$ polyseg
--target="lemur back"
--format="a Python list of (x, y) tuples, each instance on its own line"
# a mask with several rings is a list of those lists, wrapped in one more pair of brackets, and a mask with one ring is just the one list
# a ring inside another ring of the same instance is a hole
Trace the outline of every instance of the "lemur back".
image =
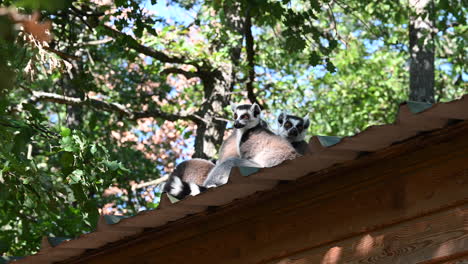
[(254, 162), (258, 164), (262, 167), (270, 167), (275, 166), (286, 160), (297, 158), (298, 154), (292, 145), (285, 139), (275, 134), (266, 128), (261, 126), (258, 126), (245, 132), (242, 137), (240, 144), (240, 157)]
[(186, 182), (190, 182), (201, 185), (206, 178), (209, 172), (215, 165), (215, 164), (207, 160), (195, 158), (196, 159), (192, 159), (184, 161), (178, 165), (177, 165), (175, 169), (171, 174), (177, 176), (182, 180)]
[(309, 128), (310, 122), (308, 116), (303, 118), (293, 115), (289, 115), (285, 113), (281, 113), (278, 118), (278, 128), (276, 134), (288, 140), (293, 146), (299, 154), (304, 155), (308, 150), (308, 144), (304, 139), (307, 132), (308, 126)]
[(238, 157), (238, 155), (236, 143), (236, 130), (234, 129), (233, 131), (226, 139), (222, 144), (219, 151), (218, 159), (217, 164), (218, 164), (227, 159), (233, 157)]

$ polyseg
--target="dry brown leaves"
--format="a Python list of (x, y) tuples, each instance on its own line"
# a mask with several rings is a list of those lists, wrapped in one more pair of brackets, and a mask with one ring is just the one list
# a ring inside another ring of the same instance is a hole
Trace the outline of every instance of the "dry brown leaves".
[(22, 26), (23, 30), (27, 33), (32, 35), (37, 40), (43, 42), (50, 42), (53, 37), (51, 33), (52, 25), (51, 21), (40, 21), (40, 13), (36, 11), (31, 15), (20, 14), (16, 9), (12, 8), (0, 8), (0, 15), (8, 15), (13, 23)]

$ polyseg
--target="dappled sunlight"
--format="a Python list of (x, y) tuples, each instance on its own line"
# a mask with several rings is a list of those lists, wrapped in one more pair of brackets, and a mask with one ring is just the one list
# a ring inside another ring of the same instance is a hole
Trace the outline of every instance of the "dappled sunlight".
[(371, 235), (367, 234), (368, 235), (363, 236), (356, 246), (356, 254), (362, 256), (366, 255), (372, 250), (374, 243), (374, 239)]
[(342, 248), (340, 247), (334, 247), (329, 249), (322, 260), (321, 264), (336, 264), (340, 260), (342, 253)]
[(379, 246), (383, 244), (384, 235), (377, 236), (373, 237), (373, 236), (369, 234), (365, 234), (356, 245), (355, 248), (355, 254), (358, 256), (365, 256), (369, 254), (374, 249)]
[(453, 252), (456, 246), (454, 241), (448, 241), (440, 245), (439, 246), (434, 252), (433, 255), (434, 258), (449, 255)]
[(280, 261), (275, 264), (290, 264), (295, 263), (290, 259), (284, 259)]

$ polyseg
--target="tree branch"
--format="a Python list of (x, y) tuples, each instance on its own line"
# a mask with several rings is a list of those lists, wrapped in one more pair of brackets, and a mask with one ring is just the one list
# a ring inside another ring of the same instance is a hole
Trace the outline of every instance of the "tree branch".
[(199, 68), (196, 62), (190, 61), (186, 58), (183, 57), (169, 56), (164, 53), (138, 43), (138, 41), (129, 35), (128, 35), (110, 27), (106, 25), (101, 25), (105, 30), (106, 34), (114, 38), (120, 38), (125, 40), (128, 47), (133, 49), (138, 52), (144, 54), (153, 58), (161, 62), (170, 63), (187, 64), (192, 65)]
[(344, 2), (340, 2), (339, 0), (335, 0), (335, 1), (339, 7), (340, 6), (343, 10), (343, 11), (348, 12), (351, 16), (355, 17), (358, 21), (362, 23), (369, 33), (373, 35), (374, 37), (378, 38), (386, 34), (380, 30), (379, 30), (381, 34), (380, 35), (374, 32), (374, 31), (369, 24), (368, 24), (362, 19), (357, 15), (356, 16), (355, 11), (358, 12), (360, 11), (350, 6), (345, 4)]
[[(170, 56), (164, 53), (165, 52), (158, 51), (150, 47), (140, 44), (136, 39), (129, 35), (119, 31), (107, 25), (101, 24), (100, 26), (104, 29), (104, 33), (110, 37), (117, 39), (124, 39), (128, 47), (133, 49), (138, 52), (144, 54), (164, 63), (173, 63), (193, 65), (198, 69), (200, 66), (196, 61), (192, 61), (184, 57)], [(72, 10), (79, 19), (83, 19), (83, 16), (92, 17), (98, 17), (105, 14), (101, 13), (95, 13), (91, 11), (86, 11), (79, 9), (72, 5), (71, 8)], [(98, 23), (90, 23), (89, 26), (96, 27), (98, 26)]]
[(330, 26), (331, 24), (331, 29), (335, 31), (335, 33), (336, 37), (344, 43), (346, 47), (348, 47), (348, 43), (345, 39), (341, 37), (338, 31), (337, 24), (335, 16), (333, 12), (333, 7), (334, 1), (329, 2), (331, 3), (327, 3), (328, 9), (328, 13), (331, 21)]
[(56, 50), (46, 46), (43, 46), (43, 49), (51, 52), (54, 53), (63, 59), (68, 61), (73, 60), (81, 60), (81, 58), (73, 55), (67, 54), (63, 52)]
[(108, 38), (97, 40), (86, 42), (81, 43), (80, 45), (84, 46), (89, 45), (99, 45), (107, 43), (112, 41), (115, 39), (108, 37), (110, 38)]
[(196, 72), (191, 72), (183, 70), (179, 68), (167, 68), (162, 71), (161, 70), (161, 74), (179, 74), (184, 75), (187, 79), (196, 78), (194, 77), (199, 77), (199, 74)]
[(160, 184), (168, 180), (169, 176), (168, 174), (157, 179), (151, 181), (145, 182), (138, 184), (136, 184), (131, 187), (134, 192), (137, 188), (138, 189), (146, 187)]
[(96, 99), (91, 98), (87, 98), (83, 99), (60, 95), (59, 94), (44, 92), (32, 91), (32, 95), (31, 102), (43, 101), (52, 102), (61, 104), (72, 105), (85, 105), (90, 106), (96, 109), (103, 110), (110, 112), (118, 113), (131, 119), (137, 119), (151, 117), (156, 118), (160, 118), (171, 121), (184, 120), (192, 121), (197, 123), (202, 121), (194, 115), (185, 113), (181, 113), (175, 114), (171, 113), (167, 113), (160, 110), (156, 110), (139, 112), (134, 112), (127, 108), (123, 105), (116, 103), (111, 103)]
[(249, 66), (248, 81), (246, 85), (249, 100), (253, 103), (257, 103), (262, 109), (265, 109), (263, 105), (257, 99), (253, 90), (253, 84), (255, 80), (255, 59), (254, 40), (251, 28), (252, 28), (252, 18), (250, 14), (250, 8), (248, 8), (246, 16), (244, 33), (246, 40), (246, 47), (248, 66)]

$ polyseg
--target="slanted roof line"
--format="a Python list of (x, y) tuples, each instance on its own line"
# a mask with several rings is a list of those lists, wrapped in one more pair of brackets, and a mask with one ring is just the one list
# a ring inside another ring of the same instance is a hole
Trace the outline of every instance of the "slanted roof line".
[(450, 120), (468, 120), (468, 95), (464, 95), (461, 99), (447, 103), (438, 103), (429, 108), (427, 105), (410, 103), (401, 105), (399, 109), (397, 120), (394, 124), (374, 126), (370, 127), (355, 136), (339, 139), (312, 137), (309, 143), (310, 153), (294, 160), (289, 160), (273, 168), (262, 168), (246, 177), (242, 175), (251, 173), (244, 168), (234, 168), (231, 172), (229, 183), (217, 188), (212, 188), (198, 196), (190, 196), (176, 203), (171, 203), (166, 195), (162, 194), (160, 207), (155, 210), (141, 212), (132, 217), (112, 221), (112, 217), (101, 217), (96, 231), (59, 244), (53, 247), (45, 247), (36, 254), (19, 260), (13, 263), (32, 263), (36, 264), (57, 262), (66, 260), (84, 253), (88, 249), (98, 249), (110, 243), (119, 241), (129, 237), (139, 235), (144, 232), (144, 228), (162, 228), (170, 222), (179, 220), (189, 215), (205, 211), (208, 206), (221, 206), (226, 205), (236, 199), (241, 199), (259, 191), (269, 190), (275, 187), (279, 180), (294, 180), (331, 167), (336, 164), (351, 161), (357, 158), (360, 152), (381, 150), (395, 143), (409, 139), (421, 133), (446, 127), (450, 125)]

